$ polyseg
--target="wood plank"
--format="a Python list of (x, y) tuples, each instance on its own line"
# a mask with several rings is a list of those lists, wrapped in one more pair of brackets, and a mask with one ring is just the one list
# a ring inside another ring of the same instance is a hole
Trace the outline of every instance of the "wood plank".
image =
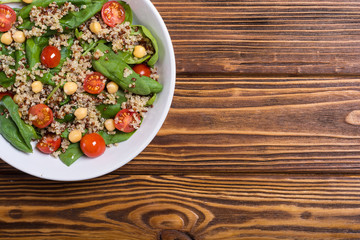
[(158, 0), (152, 0), (162, 16), (170, 32), (175, 48), (178, 73), (206, 73), (213, 72), (254, 73), (322, 74), (358, 74), (360, 67), (360, 5), (359, 1), (316, 0), (288, 1), (277, 0), (265, 1), (260, 0), (248, 1), (204, 1), (200, 0), (184, 1), (176, 0), (172, 1)]
[[(210, 173), (263, 172), (350, 172), (355, 173), (360, 170), (360, 127), (346, 123), (345, 118), (351, 111), (360, 109), (359, 79), (350, 77), (268, 77), (202, 76), (192, 77), (179, 74), (172, 108), (165, 123), (155, 139), (137, 158), (117, 171), (124, 174)], [(0, 167), (0, 174), (14, 174), (19, 173), (2, 163)]]
[(360, 208), (360, 176), (320, 176), (306, 175), (265, 175), (261, 176), (245, 175), (236, 177), (224, 176), (154, 176), (142, 175), (136, 176), (108, 175), (97, 180), (72, 183), (51, 182), (30, 177), (0, 177), (0, 239), (65, 239), (69, 240), (88, 239), (156, 240), (160, 232), (167, 229), (178, 230), (188, 234), (197, 240), (285, 239), (358, 239), (360, 232), (359, 222)]
[(360, 149), (359, 132), (360, 128), (346, 123), (345, 118), (352, 111), (360, 108), (358, 78), (333, 78), (323, 77), (319, 78), (303, 77), (296, 78), (280, 77), (267, 78), (255, 77), (215, 77), (207, 78), (199, 76), (198, 78), (178, 77), (177, 88), (172, 109), (162, 129), (155, 140), (137, 159), (126, 166), (123, 170), (131, 169), (138, 170), (146, 163), (146, 171), (158, 171), (159, 169), (172, 172), (247, 172), (298, 171), (303, 172), (312, 171), (355, 172), (359, 170)]

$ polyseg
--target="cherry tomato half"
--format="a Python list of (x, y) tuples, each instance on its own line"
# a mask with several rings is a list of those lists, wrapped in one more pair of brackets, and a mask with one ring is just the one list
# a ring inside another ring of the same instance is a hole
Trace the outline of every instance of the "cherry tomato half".
[(41, 63), (45, 66), (49, 68), (54, 68), (59, 65), (61, 58), (61, 54), (57, 47), (53, 46), (48, 46), (43, 49), (40, 57)]
[(151, 73), (151, 71), (149, 67), (145, 64), (138, 64), (133, 67), (133, 70), (138, 74), (142, 76), (145, 76), (150, 77)]
[(14, 95), (12, 93), (8, 92), (2, 92), (4, 93), (0, 93), (0, 100), (5, 96), (10, 96), (12, 99)]
[(95, 73), (88, 74), (86, 77), (84, 81), (84, 85), (83, 86), (85, 91), (91, 94), (98, 94), (102, 92), (104, 90), (105, 86), (105, 78), (102, 74), (98, 72), (93, 72)]
[(131, 111), (127, 109), (122, 109), (124, 110), (119, 111), (115, 117), (114, 121), (115, 123), (115, 127), (120, 131), (128, 133), (132, 132), (136, 129), (130, 124), (133, 123), (135, 121), (135, 117), (139, 119), (141, 119), (140, 118), (139, 114), (135, 112), (131, 112)]
[(45, 136), (40, 140), (39, 141), (36, 146), (40, 151), (46, 154), (50, 154), (58, 150), (61, 144), (61, 137), (54, 134), (50, 134)]
[(32, 106), (29, 110), (30, 119), (31, 118), (35, 118), (32, 122), (33, 125), (39, 128), (44, 128), (50, 125), (53, 121), (53, 113), (51, 109), (47, 106), (44, 104), (39, 104)]
[(105, 152), (106, 147), (105, 142), (101, 135), (100, 135), (97, 133), (90, 133), (92, 134), (87, 134), (81, 139), (80, 143), (80, 147), (83, 153), (87, 156), (91, 158), (93, 158), (97, 157), (101, 155)]
[(111, 27), (115, 27), (117, 24), (121, 24), (125, 19), (125, 10), (123, 6), (118, 2), (116, 1), (110, 1), (106, 3), (105, 3), (102, 8), (101, 13), (103, 21), (109, 26)]
[(10, 7), (6, 5), (0, 5), (0, 32), (6, 32), (11, 29), (12, 26), (16, 20), (16, 14), (14, 10)]

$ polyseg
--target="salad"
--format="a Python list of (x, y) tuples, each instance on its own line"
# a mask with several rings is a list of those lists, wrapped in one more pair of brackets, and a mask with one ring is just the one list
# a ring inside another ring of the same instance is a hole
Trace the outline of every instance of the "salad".
[[(37, 141), (36, 150), (60, 158), (62, 162), (69, 166), (83, 155), (92, 158), (102, 155), (106, 148), (128, 139), (140, 127), (142, 120), (155, 101), (157, 93), (161, 92), (163, 87), (158, 81), (159, 77), (155, 65), (158, 59), (158, 45), (150, 31), (145, 26), (132, 24), (133, 13), (129, 5), (122, 1), (92, 0), (33, 0), (23, 0), (27, 5), (20, 9), (13, 9), (5, 4), (0, 5), (0, 134), (17, 149), (26, 153), (33, 152), (31, 141)], [(1, 3), (17, 2), (20, 0), (2, 0)]]

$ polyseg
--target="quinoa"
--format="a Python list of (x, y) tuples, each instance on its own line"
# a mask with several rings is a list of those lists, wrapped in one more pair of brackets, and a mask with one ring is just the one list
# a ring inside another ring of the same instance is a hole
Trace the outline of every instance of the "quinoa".
[(132, 74), (132, 70), (131, 70), (127, 68), (125, 68), (123, 73), (123, 77), (126, 78)]
[(59, 34), (61, 35), (56, 35), (53, 37), (49, 39), (49, 45), (50, 45), (57, 47), (60, 51), (61, 50), (61, 46), (69, 46), (68, 40), (72, 37), (72, 34)]
[(79, 8), (78, 8), (70, 2), (65, 2), (62, 6), (58, 6), (56, 2), (52, 2), (48, 7), (39, 7), (33, 6), (29, 14), (30, 18), (30, 21), (34, 23), (36, 27), (33, 27), (32, 31), (28, 31), (26, 34), (27, 37), (36, 36), (40, 36), (44, 34), (48, 29), (57, 31), (58, 32), (63, 32), (63, 29), (60, 23), (60, 19), (66, 15), (67, 15), (69, 11), (79, 11)]
[[(109, 27), (108, 25), (104, 23), (100, 14), (97, 14), (85, 23), (78, 28), (83, 32), (80, 38), (90, 43), (102, 39), (106, 40), (108, 42), (112, 42), (112, 48), (114, 52), (123, 51), (132, 51), (136, 45), (140, 45), (144, 46), (148, 54), (150, 55), (154, 53), (154, 50), (150, 40), (146, 38), (140, 34), (135, 34), (131, 31), (130, 22), (125, 21), (121, 24), (116, 25), (114, 28)], [(101, 29), (98, 34), (94, 34), (90, 29), (90, 24), (95, 21), (100, 23)]]

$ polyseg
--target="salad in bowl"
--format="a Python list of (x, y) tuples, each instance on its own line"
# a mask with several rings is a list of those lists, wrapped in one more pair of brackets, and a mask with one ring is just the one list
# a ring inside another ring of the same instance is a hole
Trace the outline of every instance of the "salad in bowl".
[[(133, 11), (128, 3), (121, 1), (93, 0), (33, 0), (24, 0), (27, 5), (20, 9), (0, 4), (0, 133), (6, 141), (19, 151), (26, 153), (39, 152), (58, 158), (68, 167), (81, 157), (96, 158), (104, 154), (107, 148), (128, 140), (142, 125), (143, 120), (157, 102), (157, 98), (164, 88), (156, 66), (159, 58), (159, 48), (157, 40), (149, 29), (143, 25), (133, 24)], [(167, 114), (170, 103), (165, 106)], [(6, 2), (16, 2), (17, 0), (6, 0)], [(164, 115), (160, 121), (160, 126), (164, 120)], [(157, 130), (161, 127), (156, 125)]]

